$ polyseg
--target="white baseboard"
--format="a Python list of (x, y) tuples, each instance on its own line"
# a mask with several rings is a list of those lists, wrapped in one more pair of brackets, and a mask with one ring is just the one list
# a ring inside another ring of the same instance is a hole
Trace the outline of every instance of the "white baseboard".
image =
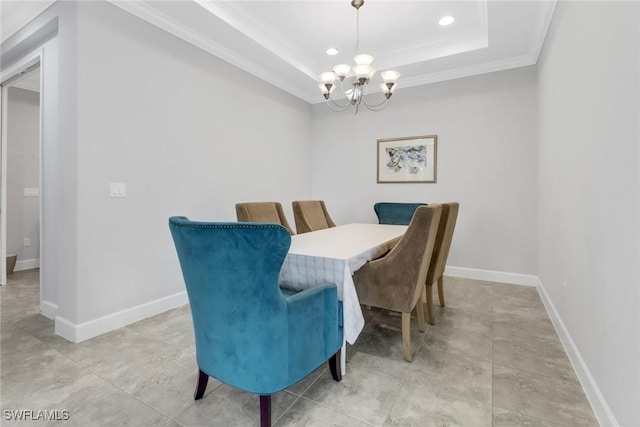
[(445, 275), (479, 280), (513, 284), (527, 286), (536, 286), (539, 282), (538, 276), (498, 271), (450, 266), (446, 266), (445, 271)]
[(47, 301), (41, 301), (40, 308), (40, 310), (41, 314), (50, 319), (55, 319), (56, 316), (58, 311), (58, 305)]
[(76, 324), (61, 316), (55, 316), (55, 333), (63, 337), (72, 342), (78, 343), (94, 337), (117, 329), (168, 310), (182, 306), (188, 303), (188, 298), (185, 291), (160, 299), (98, 318), (84, 323)]
[(620, 426), (611, 410), (583, 358), (579, 350), (575, 344), (555, 307), (541, 281), (538, 279), (537, 288), (549, 316), (554, 326), (556, 331), (582, 386), (589, 401), (596, 417), (602, 426)]
[(38, 259), (30, 259), (28, 260), (22, 260), (16, 261), (14, 271), (19, 271), (28, 270), (32, 269), (39, 268), (40, 264), (40, 260)]

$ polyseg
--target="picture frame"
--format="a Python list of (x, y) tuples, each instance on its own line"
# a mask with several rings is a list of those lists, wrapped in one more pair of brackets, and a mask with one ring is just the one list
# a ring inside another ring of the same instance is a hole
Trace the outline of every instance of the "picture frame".
[(377, 183), (437, 183), (437, 135), (429, 135), (427, 136), (418, 136), (382, 139), (377, 139)]

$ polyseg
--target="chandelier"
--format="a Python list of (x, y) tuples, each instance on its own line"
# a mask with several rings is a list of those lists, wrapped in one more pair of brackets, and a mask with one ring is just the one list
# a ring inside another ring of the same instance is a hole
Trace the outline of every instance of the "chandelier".
[[(396, 83), (400, 76), (398, 72), (389, 70), (380, 72), (383, 81), (380, 85), (384, 97), (379, 103), (370, 103), (367, 99), (369, 84), (377, 70), (371, 66), (374, 59), (371, 55), (359, 53), (359, 8), (364, 4), (364, 0), (352, 0), (351, 4), (356, 10), (356, 40), (354, 61), (356, 65), (340, 64), (334, 66), (332, 71), (321, 73), (320, 78), (321, 83), (319, 87), (329, 108), (335, 111), (343, 111), (352, 106), (354, 114), (357, 114), (360, 105), (364, 104), (369, 110), (378, 111), (386, 108), (389, 99), (395, 91)], [(337, 101), (331, 97), (336, 87), (335, 81), (340, 80), (340, 91), (346, 98), (345, 102)]]

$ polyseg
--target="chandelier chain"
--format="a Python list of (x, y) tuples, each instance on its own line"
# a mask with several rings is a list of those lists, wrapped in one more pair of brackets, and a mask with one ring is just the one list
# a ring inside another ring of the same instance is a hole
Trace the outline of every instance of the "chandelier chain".
[(359, 9), (356, 9), (356, 43), (354, 51), (354, 55), (357, 55), (359, 52)]

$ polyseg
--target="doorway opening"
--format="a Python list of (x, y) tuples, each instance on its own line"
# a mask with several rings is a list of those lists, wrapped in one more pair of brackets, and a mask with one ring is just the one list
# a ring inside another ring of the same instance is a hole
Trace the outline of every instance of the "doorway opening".
[(42, 180), (41, 175), (41, 71), (39, 58), (26, 64), (1, 81), (2, 100), (1, 111), (2, 118), (1, 129), (0, 226), (0, 284), (7, 285), (7, 276), (19, 271), (39, 269), (41, 259), (41, 214), (42, 210), (40, 194)]

